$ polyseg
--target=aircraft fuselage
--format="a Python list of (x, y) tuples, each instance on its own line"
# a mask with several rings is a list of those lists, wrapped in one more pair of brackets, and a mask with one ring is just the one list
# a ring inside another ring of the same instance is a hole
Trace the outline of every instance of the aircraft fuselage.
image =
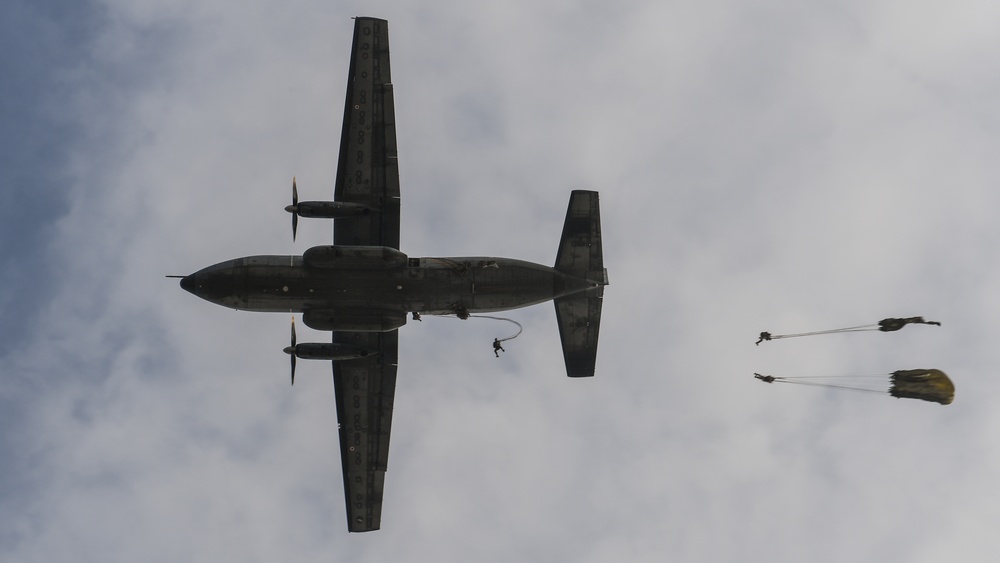
[(596, 287), (596, 283), (560, 272), (550, 267), (521, 260), (491, 257), (409, 258), (397, 250), (385, 247), (348, 247), (324, 246), (311, 248), (302, 256), (251, 256), (227, 261), (206, 268), (183, 279), (180, 285), (186, 290), (208, 301), (234, 309), (265, 312), (302, 312), (307, 325), (322, 330), (387, 331), (403, 326), (407, 313), (464, 315), (520, 308)]

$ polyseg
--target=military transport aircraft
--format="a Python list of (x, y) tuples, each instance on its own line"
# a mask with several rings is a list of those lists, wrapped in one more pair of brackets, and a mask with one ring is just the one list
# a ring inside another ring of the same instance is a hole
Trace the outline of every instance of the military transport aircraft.
[(598, 194), (590, 191), (572, 191), (554, 267), (497, 257), (414, 258), (400, 252), (400, 198), (394, 113), (386, 20), (356, 17), (334, 200), (330, 202), (299, 202), (294, 182), (292, 206), (293, 238), (299, 216), (334, 218), (333, 246), (311, 247), (302, 256), (251, 256), (222, 262), (182, 278), (180, 287), (205, 300), (237, 310), (302, 313), (303, 322), (313, 329), (332, 332), (331, 343), (296, 343), (292, 326), (292, 345), (284, 349), (291, 357), (293, 383), (296, 358), (332, 360), (348, 525), (350, 532), (377, 530), (380, 525), (397, 365), (398, 329), (406, 323), (408, 313), (457, 316), (464, 319), (471, 314), (519, 308), (554, 299), (567, 374), (571, 377), (594, 376), (604, 286), (608, 283), (602, 255)]

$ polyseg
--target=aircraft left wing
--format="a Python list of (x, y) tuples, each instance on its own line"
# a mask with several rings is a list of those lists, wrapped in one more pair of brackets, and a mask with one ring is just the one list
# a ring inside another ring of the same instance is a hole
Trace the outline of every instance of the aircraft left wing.
[(335, 201), (364, 204), (370, 210), (362, 216), (336, 220), (334, 228), (334, 245), (386, 246), (399, 249), (400, 211), (400, 198), (393, 96), (390, 72), (387, 21), (379, 19), (360, 17), (355, 19), (355, 28), (346, 99), (335, 192)]
[(376, 531), (380, 526), (385, 475), (387, 463), (398, 355), (398, 331), (387, 332), (333, 332), (333, 343), (350, 343), (378, 352), (365, 358), (345, 361), (333, 361), (333, 376), (335, 387), (348, 527), (350, 532)]

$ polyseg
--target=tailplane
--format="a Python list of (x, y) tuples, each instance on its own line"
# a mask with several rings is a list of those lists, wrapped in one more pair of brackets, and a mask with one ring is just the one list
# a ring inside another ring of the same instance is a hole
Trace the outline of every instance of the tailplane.
[(572, 192), (554, 269), (572, 278), (573, 282), (582, 282), (582, 291), (555, 298), (554, 303), (568, 377), (590, 377), (594, 375), (604, 286), (608, 284), (607, 271), (604, 267), (601, 237), (599, 197), (597, 192), (576, 190)]

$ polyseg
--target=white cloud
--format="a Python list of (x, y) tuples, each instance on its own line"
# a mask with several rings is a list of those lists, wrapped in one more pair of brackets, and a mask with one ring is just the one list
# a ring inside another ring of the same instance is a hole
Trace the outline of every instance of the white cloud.
[[(898, 561), (989, 560), (998, 516), (986, 495), (998, 466), (993, 408), (998, 273), (989, 258), (995, 251), (995, 74), (990, 69), (996, 41), (983, 27), (991, 7), (962, 1), (945, 15), (930, 5), (877, 4), (816, 8), (775, 1), (753, 9), (730, 3), (533, 6), (365, 5), (365, 12), (390, 19), (403, 197), (403, 251), (416, 255), (495, 254), (551, 263), (570, 189), (600, 189), (609, 272), (597, 377), (585, 382), (565, 379), (551, 304), (512, 313), (526, 328), (498, 361), (488, 343), (510, 327), (488, 321), (429, 319), (403, 327), (383, 531), (357, 536), (346, 535), (333, 392), (327, 364), (301, 362), (294, 390), (287, 387), (287, 317), (228, 311), (196, 300), (163, 278), (240, 255), (295, 252), (329, 242), (330, 224), (304, 220), (293, 246), (285, 206), (293, 173), (303, 196), (320, 199), (332, 193), (353, 13), (303, 0), (289, 4), (104, 3), (105, 20), (86, 65), (69, 74), (91, 143), (75, 147), (73, 205), (48, 249), (61, 288), (40, 316), (26, 350), (3, 357), (4, 401), (26, 406), (5, 464), (26, 487), (2, 503), (3, 557), (21, 561), (435, 559)], [(952, 406), (754, 382), (752, 371), (791, 375), (888, 371), (937, 366), (955, 378), (959, 395)], [(945, 326), (750, 344), (758, 333), (818, 330), (922, 313)], [(300, 340), (326, 337), (302, 328)]]

